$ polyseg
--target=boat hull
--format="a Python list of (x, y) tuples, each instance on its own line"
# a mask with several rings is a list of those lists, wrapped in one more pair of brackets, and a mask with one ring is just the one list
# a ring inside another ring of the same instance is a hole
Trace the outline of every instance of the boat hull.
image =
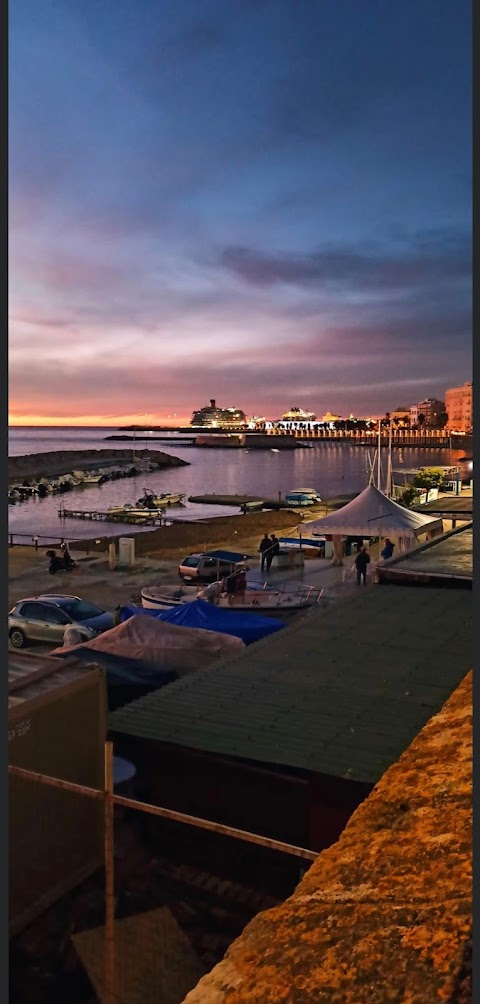
[[(233, 602), (229, 603), (229, 598), (226, 593), (221, 594), (216, 604), (220, 608), (227, 610), (272, 615), (284, 615), (290, 612), (296, 612), (314, 606), (318, 603), (319, 597), (316, 592), (313, 598), (307, 597), (301, 599), (281, 593), (268, 592), (261, 590), (254, 590), (244, 601), (233, 595)], [(161, 611), (184, 605), (204, 596), (196, 592), (190, 596), (175, 597), (171, 595), (151, 592), (144, 588), (141, 592), (141, 604), (146, 609)]]

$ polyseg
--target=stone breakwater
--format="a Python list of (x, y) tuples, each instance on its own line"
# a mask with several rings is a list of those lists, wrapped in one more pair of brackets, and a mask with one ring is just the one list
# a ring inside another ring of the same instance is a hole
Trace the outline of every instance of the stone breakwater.
[[(88, 471), (102, 467), (126, 465), (130, 463), (135, 466), (131, 450), (109, 449), (100, 450), (58, 451), (25, 455), (8, 458), (8, 474), (9, 482), (14, 482), (24, 478), (32, 478), (55, 477), (69, 472), (73, 469), (77, 470)], [(174, 467), (187, 466), (187, 462), (177, 457), (154, 450), (141, 452), (141, 461), (147, 459), (162, 467)]]

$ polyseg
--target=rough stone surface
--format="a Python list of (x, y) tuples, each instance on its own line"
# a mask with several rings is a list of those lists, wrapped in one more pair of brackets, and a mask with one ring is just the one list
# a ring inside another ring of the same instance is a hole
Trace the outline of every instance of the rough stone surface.
[[(68, 473), (73, 469), (80, 470), (86, 470), (113, 465), (134, 464), (131, 450), (110, 449), (90, 450), (56, 451), (12, 457), (8, 459), (8, 473), (9, 481), (27, 477), (32, 478), (53, 477)], [(166, 467), (186, 466), (188, 462), (160, 451), (142, 451), (141, 459), (147, 458), (153, 462)]]
[(467, 1004), (471, 999), (471, 672), (437, 715), (432, 718), (396, 764), (388, 770), (370, 796), (354, 814), (338, 842), (320, 855), (291, 898), (275, 909), (259, 914), (227, 952), (225, 959), (186, 996), (184, 1004), (340, 1004)]

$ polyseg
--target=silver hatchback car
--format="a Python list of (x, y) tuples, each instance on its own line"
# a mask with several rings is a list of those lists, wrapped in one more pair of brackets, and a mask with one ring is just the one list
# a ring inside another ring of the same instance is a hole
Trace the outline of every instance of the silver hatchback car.
[(11, 645), (15, 648), (21, 648), (31, 641), (50, 643), (54, 646), (62, 645), (65, 629), (70, 626), (74, 627), (85, 640), (89, 640), (114, 626), (113, 616), (90, 603), (75, 596), (46, 594), (18, 601), (8, 615), (8, 632)]

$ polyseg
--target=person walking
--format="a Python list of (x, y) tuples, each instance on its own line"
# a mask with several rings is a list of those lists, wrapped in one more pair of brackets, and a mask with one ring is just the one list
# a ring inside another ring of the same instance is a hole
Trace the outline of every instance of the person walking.
[(267, 572), (270, 570), (274, 557), (279, 554), (280, 550), (280, 544), (278, 539), (275, 534), (271, 534), (270, 541), (271, 539), (271, 545), (269, 551), (266, 552), (266, 560)]
[[(271, 546), (271, 540), (266, 532), (259, 545), (259, 550), (261, 557), (261, 571), (264, 572), (267, 559), (267, 554), (270, 550)], [(268, 571), (268, 565), (267, 568)]]
[(391, 542), (389, 538), (385, 538), (384, 548), (381, 552), (381, 556), (383, 560), (387, 560), (392, 557), (395, 545)]
[(365, 547), (363, 545), (357, 554), (354, 562), (356, 570), (357, 583), (358, 587), (363, 581), (363, 585), (366, 585), (366, 581), (367, 567), (370, 562), (370, 556)]

